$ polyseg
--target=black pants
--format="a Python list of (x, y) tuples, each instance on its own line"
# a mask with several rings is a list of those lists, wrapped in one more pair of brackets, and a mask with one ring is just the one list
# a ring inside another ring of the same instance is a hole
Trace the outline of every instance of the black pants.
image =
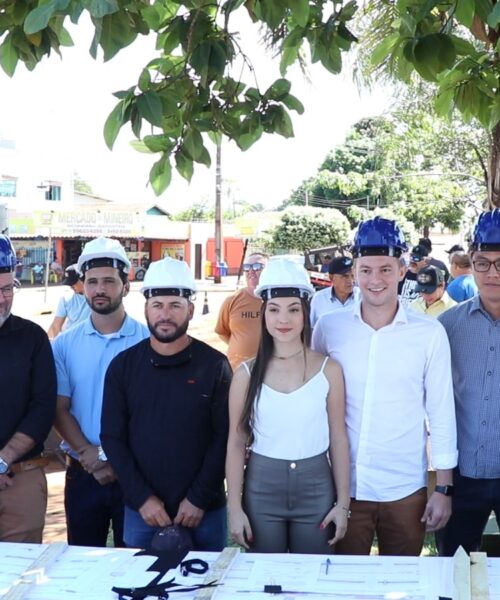
[(117, 481), (101, 486), (92, 475), (88, 473), (79, 465), (67, 466), (65, 490), (65, 505), (68, 543), (72, 545), (105, 547), (110, 525), (112, 526), (115, 547), (124, 547), (123, 534), (124, 508), (121, 489)]
[(452, 514), (445, 528), (436, 533), (436, 543), (440, 556), (453, 556), (459, 546), (463, 546), (466, 552), (476, 551), (480, 548), (482, 536), (490, 515), (493, 510), (498, 522), (500, 517), (500, 478), (494, 479), (475, 479), (461, 476), (456, 468), (454, 474), (454, 495), (452, 499)]

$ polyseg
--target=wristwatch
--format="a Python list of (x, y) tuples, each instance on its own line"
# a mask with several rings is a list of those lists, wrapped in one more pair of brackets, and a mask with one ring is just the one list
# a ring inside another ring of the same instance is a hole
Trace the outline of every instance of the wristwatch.
[(107, 462), (107, 457), (102, 447), (102, 446), (99, 445), (97, 448), (98, 450), (98, 460), (101, 462)]
[(446, 496), (452, 496), (454, 492), (454, 486), (452, 485), (436, 485), (435, 488), (435, 492), (441, 493), (442, 494)]
[(0, 475), (7, 474), (9, 471), (10, 467), (8, 463), (1, 457), (0, 458)]

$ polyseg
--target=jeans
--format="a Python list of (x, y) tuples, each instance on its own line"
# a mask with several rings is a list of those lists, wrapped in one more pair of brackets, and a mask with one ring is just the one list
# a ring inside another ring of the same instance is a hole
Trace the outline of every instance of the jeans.
[[(199, 525), (191, 530), (195, 550), (204, 551), (221, 551), (226, 546), (227, 536), (227, 520), (226, 507), (222, 508), (206, 511)], [(149, 526), (142, 518), (139, 513), (126, 506), (125, 505), (124, 528), (124, 539), (127, 546), (134, 548), (149, 548), (155, 532), (163, 528)]]
[(101, 486), (92, 475), (88, 473), (79, 465), (67, 466), (65, 492), (65, 505), (68, 543), (72, 545), (105, 547), (110, 525), (112, 526), (115, 547), (123, 547), (123, 505), (122, 492), (117, 481)]
[(490, 515), (493, 510), (499, 523), (500, 517), (500, 479), (475, 479), (461, 476), (456, 468), (454, 474), (454, 494), (452, 498), (452, 514), (445, 528), (436, 533), (436, 543), (440, 556), (452, 556), (461, 544), (467, 553), (479, 550), (483, 533)]

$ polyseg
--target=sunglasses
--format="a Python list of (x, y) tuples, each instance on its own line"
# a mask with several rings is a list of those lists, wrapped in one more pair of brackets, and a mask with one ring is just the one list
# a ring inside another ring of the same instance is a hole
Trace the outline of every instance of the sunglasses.
[(255, 271), (261, 271), (266, 266), (262, 263), (257, 262), (252, 264), (247, 264), (249, 263), (243, 264), (242, 268), (244, 272), (248, 272), (252, 270)]

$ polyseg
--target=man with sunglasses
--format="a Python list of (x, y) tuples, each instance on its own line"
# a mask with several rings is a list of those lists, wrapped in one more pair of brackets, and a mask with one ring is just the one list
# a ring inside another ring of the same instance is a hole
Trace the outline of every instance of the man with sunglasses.
[(452, 498), (452, 515), (445, 528), (436, 535), (439, 553), (443, 556), (452, 556), (460, 544), (467, 552), (478, 551), (482, 536), (490, 515), (494, 511), (498, 522), (500, 518), (500, 446), (499, 423), (500, 391), (500, 209), (481, 214), (476, 225), (470, 249), (474, 275), (479, 291), (478, 295), (452, 308), (438, 317), (447, 332), (451, 347), (452, 367), (456, 410), (459, 459), (454, 475), (454, 494)]
[(15, 286), (14, 272), (16, 267), (16, 254), (8, 236), (0, 235), (0, 376), (2, 383), (0, 398), (1, 415), (0, 424), (0, 542), (14, 542), (41, 543), (47, 503), (47, 485), (43, 468), (49, 461), (42, 455), (43, 445), (54, 419), (56, 403), (56, 376), (53, 356), (47, 334), (35, 323), (11, 314)]
[(227, 356), (233, 371), (244, 361), (256, 356), (261, 334), (260, 321), (260, 313), (262, 301), (253, 294), (258, 284), (262, 270), (267, 263), (267, 255), (260, 253), (254, 253), (248, 256), (247, 260), (243, 265), (243, 269), (246, 279), (246, 287), (239, 290), (225, 300), (221, 307), (215, 331), (228, 346)]

